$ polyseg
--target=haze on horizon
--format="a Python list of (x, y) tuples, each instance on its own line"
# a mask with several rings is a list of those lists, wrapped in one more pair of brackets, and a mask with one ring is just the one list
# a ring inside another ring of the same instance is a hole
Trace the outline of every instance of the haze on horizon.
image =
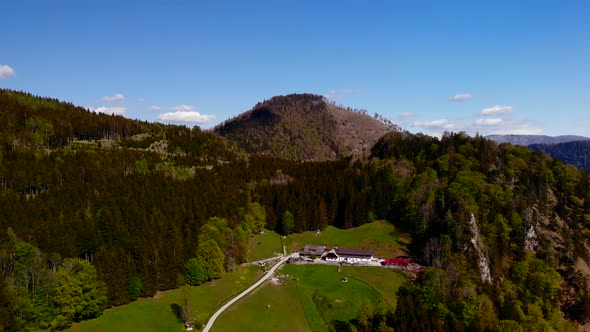
[(21, 1), (2, 4), (1, 30), (5, 32), (0, 47), (0, 87), (61, 99), (100, 112), (121, 114), (131, 118), (209, 127), (249, 109), (258, 102), (276, 95), (305, 92), (323, 95), (339, 104), (382, 114), (408, 131), (439, 135), (444, 131), (465, 131), (470, 134), (501, 134), (590, 135), (590, 97), (587, 92), (590, 82), (590, 24), (587, 18), (590, 5), (583, 1), (497, 1), (493, 2), (467, 1), (438, 2), (378, 1), (367, 3), (355, 1), (262, 1), (244, 3), (224, 1), (209, 2), (139, 3), (108, 1), (83, 3), (71, 1)]

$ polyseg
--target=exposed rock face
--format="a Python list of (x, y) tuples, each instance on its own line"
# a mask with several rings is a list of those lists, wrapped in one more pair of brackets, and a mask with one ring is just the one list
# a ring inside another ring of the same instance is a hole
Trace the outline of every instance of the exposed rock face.
[(537, 234), (534, 227), (530, 226), (527, 232), (525, 240), (525, 247), (527, 250), (534, 251), (538, 245)]
[(482, 280), (485, 282), (491, 283), (492, 279), (489, 265), (489, 261), (486, 254), (484, 250), (485, 248), (481, 239), (479, 230), (477, 224), (476, 219), (473, 213), (471, 213), (470, 220), (470, 229), (473, 235), (470, 241), (474, 247), (478, 255), (479, 259), (479, 264), (481, 275)]

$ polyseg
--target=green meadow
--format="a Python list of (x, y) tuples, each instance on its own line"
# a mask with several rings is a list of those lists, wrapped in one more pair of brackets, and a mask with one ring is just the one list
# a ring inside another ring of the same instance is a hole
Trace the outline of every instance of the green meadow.
[[(259, 331), (264, 330), (283, 331), (328, 331), (333, 320), (348, 320), (356, 318), (361, 311), (371, 312), (379, 306), (393, 310), (396, 302), (395, 293), (406, 278), (402, 273), (396, 270), (377, 267), (347, 267), (338, 272), (338, 266), (311, 265), (286, 265), (277, 273), (290, 275), (284, 284), (275, 284), (268, 282), (224, 312), (213, 327), (213, 331)], [(345, 276), (349, 280), (346, 282), (341, 281)]]
[(205, 323), (208, 318), (215, 310), (232, 297), (247, 288), (262, 275), (262, 271), (256, 267), (250, 267), (227, 273), (220, 279), (197, 286), (184, 286), (178, 289), (159, 292), (153, 298), (142, 298), (129, 304), (112, 308), (104, 312), (102, 316), (95, 319), (74, 324), (70, 331), (98, 332), (159, 331), (186, 331), (182, 323), (178, 322), (171, 310), (170, 305), (174, 303), (182, 305), (186, 296), (189, 301), (193, 316), (201, 323)]
[(283, 253), (282, 247), (281, 236), (277, 233), (266, 229), (264, 234), (256, 234), (251, 237), (248, 244), (248, 253), (247, 257), (250, 262), (264, 259), (272, 257), (277, 255)]
[(347, 266), (342, 266), (341, 272), (349, 277), (365, 282), (377, 291), (378, 291), (383, 298), (391, 307), (395, 308), (397, 301), (396, 293), (401, 285), (407, 280), (403, 273), (397, 270), (379, 267), (365, 267), (361, 266), (357, 267)]
[(311, 231), (300, 233), (290, 235), (284, 240), (289, 250), (300, 250), (307, 244), (325, 245), (329, 247), (337, 246), (361, 249), (370, 249), (374, 251), (374, 255), (379, 256), (394, 256), (406, 253), (406, 248), (410, 240), (410, 235), (401, 231), (387, 221), (376, 221), (374, 222), (365, 224), (358, 227), (344, 230), (329, 226), (316, 237), (316, 232)]
[(238, 331), (242, 332), (255, 331), (286, 331), (301, 332), (310, 330), (303, 307), (300, 302), (299, 296), (295, 285), (276, 285), (269, 282), (266, 283), (244, 298), (239, 301), (229, 308), (218, 318), (213, 326), (212, 331)]

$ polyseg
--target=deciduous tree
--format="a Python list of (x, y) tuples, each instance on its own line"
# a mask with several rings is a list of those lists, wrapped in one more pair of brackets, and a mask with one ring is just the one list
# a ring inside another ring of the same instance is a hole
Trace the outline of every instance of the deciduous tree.
[(192, 258), (187, 261), (185, 266), (186, 274), (186, 282), (190, 285), (196, 286), (201, 284), (206, 278), (204, 270), (198, 258)]
[(208, 280), (220, 278), (223, 274), (224, 270), (224, 255), (220, 248), (214, 240), (207, 240), (199, 244), (197, 251), (199, 261), (202, 265), (203, 272), (206, 279)]

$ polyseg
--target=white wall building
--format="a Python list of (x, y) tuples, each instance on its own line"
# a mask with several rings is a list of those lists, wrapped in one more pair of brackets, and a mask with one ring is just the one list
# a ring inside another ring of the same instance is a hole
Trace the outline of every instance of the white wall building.
[(361, 262), (369, 262), (373, 259), (373, 254), (371, 250), (354, 249), (340, 248), (334, 248), (328, 252), (325, 256), (325, 261), (340, 262), (354, 263)]

